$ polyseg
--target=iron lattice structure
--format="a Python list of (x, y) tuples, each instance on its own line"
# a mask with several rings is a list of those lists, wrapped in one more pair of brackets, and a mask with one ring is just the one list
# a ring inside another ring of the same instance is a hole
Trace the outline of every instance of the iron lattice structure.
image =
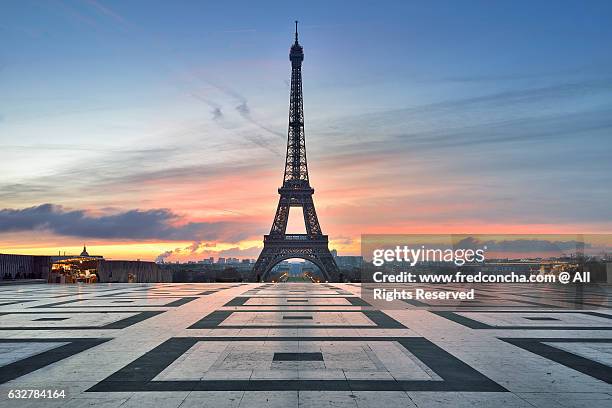
[[(253, 271), (258, 280), (265, 278), (277, 263), (290, 258), (300, 258), (313, 262), (320, 269), (326, 280), (332, 281), (338, 279), (339, 273), (336, 263), (328, 248), (328, 236), (323, 234), (317, 217), (313, 199), (314, 189), (310, 186), (306, 156), (301, 68), (304, 57), (303, 49), (298, 40), (297, 22), (296, 21), (295, 41), (290, 50), (289, 57), (292, 69), (291, 80), (288, 137), (285, 167), (282, 187), (278, 189), (280, 197), (274, 220), (269, 235), (264, 235), (264, 247), (254, 267)], [(306, 234), (286, 234), (290, 207), (301, 207), (303, 212)]]

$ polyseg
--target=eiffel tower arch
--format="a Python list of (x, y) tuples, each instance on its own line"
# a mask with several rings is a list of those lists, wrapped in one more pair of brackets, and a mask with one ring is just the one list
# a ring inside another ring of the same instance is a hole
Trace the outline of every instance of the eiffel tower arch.
[[(296, 22), (295, 41), (290, 50), (289, 58), (292, 66), (290, 97), (288, 139), (283, 184), (278, 190), (280, 197), (273, 223), (269, 234), (264, 236), (264, 247), (252, 271), (257, 278), (264, 280), (274, 266), (281, 261), (291, 258), (300, 258), (313, 262), (320, 270), (326, 280), (333, 281), (338, 280), (339, 272), (336, 263), (329, 250), (328, 243), (328, 236), (323, 234), (317, 217), (313, 199), (314, 189), (310, 186), (306, 156), (301, 68), (304, 57), (303, 49), (298, 41), (297, 20)], [(306, 234), (286, 234), (289, 213), (291, 207), (302, 207)]]

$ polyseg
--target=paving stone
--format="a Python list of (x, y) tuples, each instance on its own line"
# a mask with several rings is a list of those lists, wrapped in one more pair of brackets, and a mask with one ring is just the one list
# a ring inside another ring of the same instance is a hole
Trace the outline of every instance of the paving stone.
[[(224, 407), (432, 407), (612, 407), (612, 310), (588, 306), (601, 303), (602, 288), (591, 294), (586, 288), (580, 305), (572, 296), (572, 309), (562, 309), (556, 306), (567, 305), (565, 288), (547, 288), (545, 297), (535, 287), (490, 285), (483, 289), (484, 296), (476, 303), (434, 302), (423, 307), (407, 303), (404, 309), (378, 310), (359, 298), (360, 284), (174, 284), (18, 285), (0, 288), (0, 407), (132, 407), (153, 406), (157, 408)], [(8, 400), (10, 389), (65, 389), (66, 398), (55, 400)], [(543, 302), (552, 292), (556, 299)]]

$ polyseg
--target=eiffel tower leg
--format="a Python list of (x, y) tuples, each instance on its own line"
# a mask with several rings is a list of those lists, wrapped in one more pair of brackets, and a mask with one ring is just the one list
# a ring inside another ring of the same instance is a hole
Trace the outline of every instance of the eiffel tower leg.
[(271, 230), (271, 235), (281, 235), (285, 234), (287, 226), (290, 206), (289, 199), (286, 197), (280, 196), (279, 202)]
[(317, 216), (312, 196), (310, 196), (306, 198), (305, 197), (302, 205), (305, 224), (306, 232), (309, 235), (320, 235), (322, 234), (320, 225)]
[(266, 247), (264, 243), (264, 248), (260, 254), (254, 266), (253, 271), (254, 277), (257, 282), (264, 280), (269, 271), (274, 264), (272, 263), (277, 253), (276, 249)]
[(331, 253), (327, 247), (318, 250), (316, 255), (319, 261), (323, 267), (323, 272), (327, 277), (330, 282), (334, 282), (338, 281), (340, 273), (339, 274), (339, 269)]

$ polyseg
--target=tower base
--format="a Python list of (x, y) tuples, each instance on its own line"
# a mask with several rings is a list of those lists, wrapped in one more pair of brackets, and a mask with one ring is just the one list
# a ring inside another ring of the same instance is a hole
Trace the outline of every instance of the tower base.
[(278, 236), (264, 235), (264, 247), (253, 269), (254, 278), (258, 281), (265, 280), (274, 266), (284, 260), (294, 258), (300, 258), (314, 263), (320, 270), (325, 280), (332, 282), (339, 280), (339, 270), (333, 257), (328, 247), (328, 239), (327, 235), (288, 234)]

